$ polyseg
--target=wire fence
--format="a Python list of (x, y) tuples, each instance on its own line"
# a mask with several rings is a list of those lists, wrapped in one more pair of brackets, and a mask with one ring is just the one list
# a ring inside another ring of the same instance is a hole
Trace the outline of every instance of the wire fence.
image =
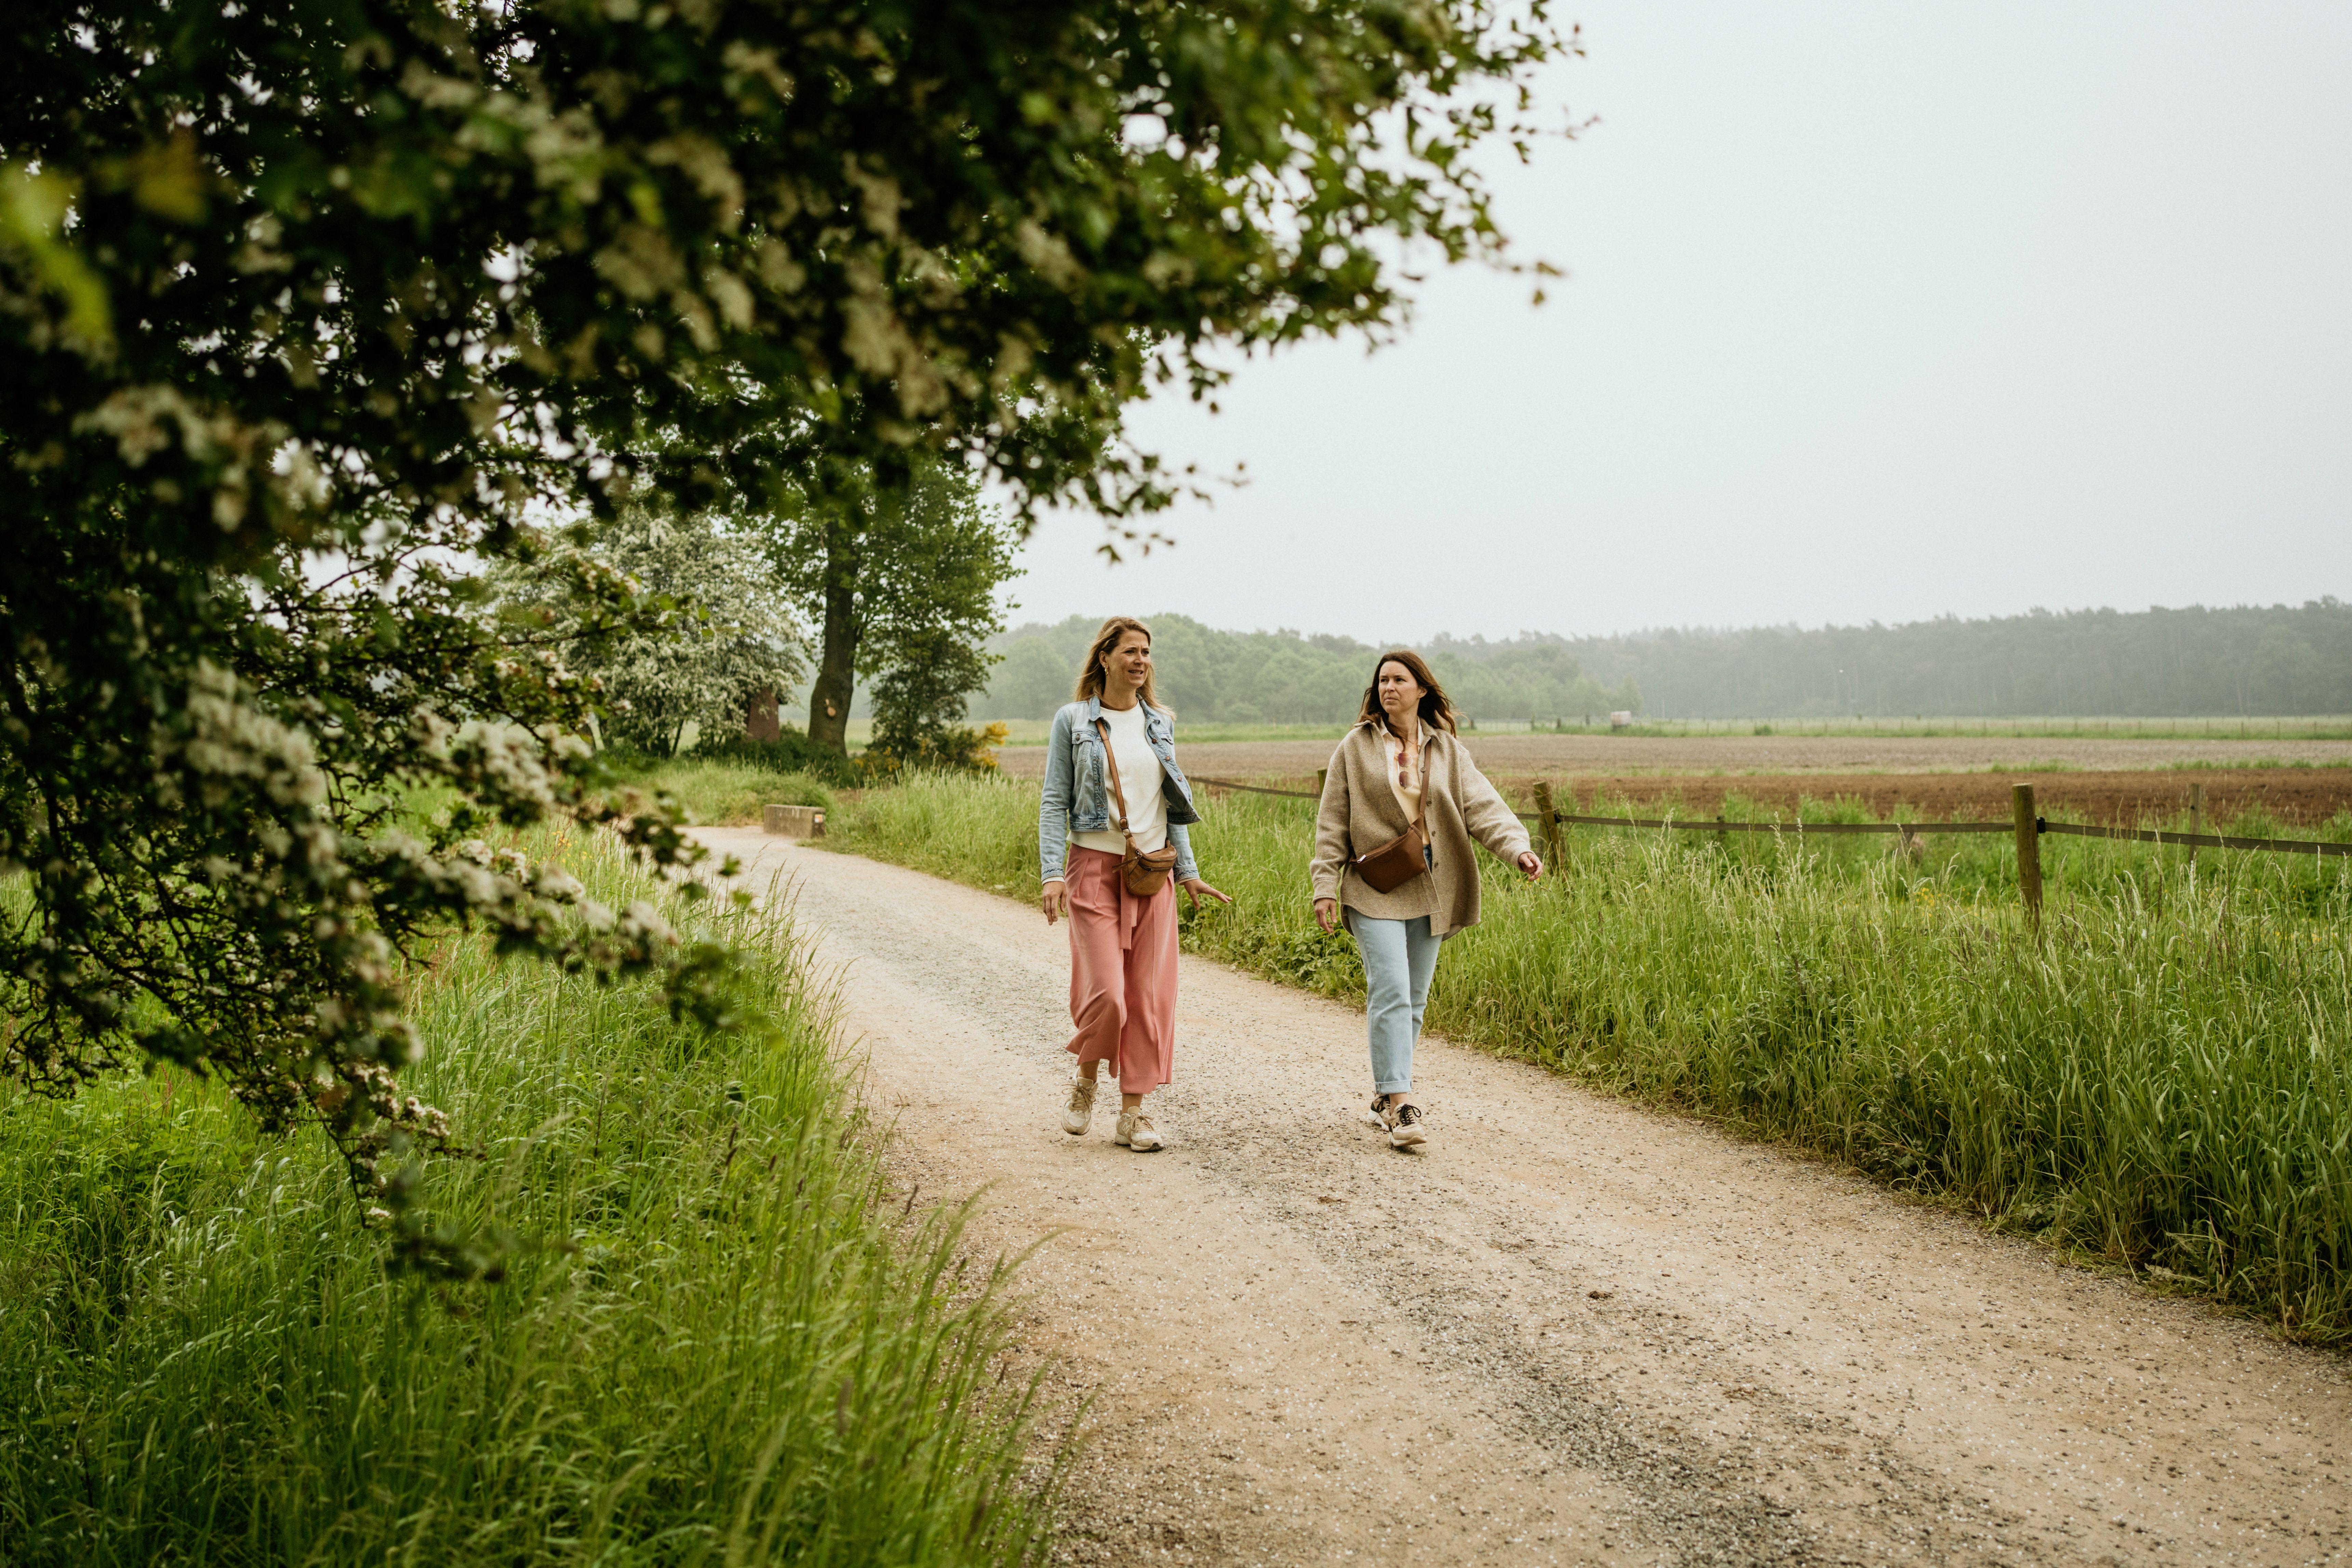
[[(1549, 812), (1551, 820), (1560, 825), (1645, 830), (1790, 835), (1898, 835), (1907, 838), (1943, 834), (2016, 834), (2020, 821), (1978, 820), (1946, 822), (1809, 823), (1801, 820), (1764, 822), (1694, 818), (1639, 818)], [(2221, 848), (2329, 857), (2352, 857), (2352, 842), (2278, 839), (2053, 822), (2032, 811), (2032, 785), (2012, 786), (2024, 795), (2033, 835), (2074, 836), (2189, 848)], [(1194, 778), (1195, 784), (1273, 796), (1318, 801), (1319, 792), (1276, 789), (1222, 779)], [(1546, 813), (1517, 813), (1523, 820), (1542, 825)]]
[(1255, 785), (1232, 781), (1192, 776), (1190, 783), (1266, 795), (1313, 800), (1320, 800), (1319, 793), (1276, 789)]

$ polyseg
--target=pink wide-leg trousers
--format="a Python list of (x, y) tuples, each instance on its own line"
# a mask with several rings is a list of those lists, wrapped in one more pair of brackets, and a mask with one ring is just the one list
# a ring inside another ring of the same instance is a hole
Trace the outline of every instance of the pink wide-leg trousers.
[(1124, 1094), (1143, 1094), (1171, 1081), (1178, 959), (1177, 891), (1172, 879), (1149, 899), (1137, 899), (1123, 887), (1119, 856), (1073, 845), (1068, 852), (1064, 879), (1070, 903), (1069, 931), (1072, 953), (1071, 1013), (1076, 1031), (1066, 1047), (1083, 1062), (1109, 1062)]

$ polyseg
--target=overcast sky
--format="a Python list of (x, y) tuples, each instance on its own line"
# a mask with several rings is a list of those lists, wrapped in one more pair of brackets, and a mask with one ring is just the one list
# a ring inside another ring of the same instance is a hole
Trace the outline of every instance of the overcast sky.
[(1015, 620), (1179, 610), (1211, 624), (1392, 637), (1983, 616), (2054, 607), (2290, 601), (2352, 590), (2352, 5), (1718, 4), (1617, 0), (1579, 7), (1587, 53), (1543, 79), (1548, 100), (1600, 122), (1499, 175), (1501, 217), (1518, 251), (1569, 269), (1537, 309), (1524, 281), (1463, 268), (1432, 280), (1407, 341), (1367, 359), (1360, 345), (1319, 345), (1242, 367), (1215, 418), (1182, 404), (1145, 407), (1133, 425), (1146, 445), (1217, 473), (1246, 464), (1247, 487), (1163, 518), (1176, 548), (1114, 569), (1093, 556), (1099, 523), (1052, 521), (1025, 551)]

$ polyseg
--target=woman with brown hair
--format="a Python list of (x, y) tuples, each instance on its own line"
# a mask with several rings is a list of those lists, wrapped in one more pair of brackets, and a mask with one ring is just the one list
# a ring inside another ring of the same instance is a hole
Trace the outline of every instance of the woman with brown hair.
[(1113, 1062), (1122, 1098), (1113, 1142), (1139, 1152), (1161, 1149), (1165, 1141), (1142, 1108), (1148, 1092), (1171, 1081), (1177, 978), (1177, 922), (1172, 882), (1192, 900), (1233, 900), (1199, 878), (1186, 827), (1198, 819), (1186, 782), (1173, 757), (1172, 712), (1159, 703), (1154, 688), (1149, 626), (1121, 616), (1105, 621), (1091, 646), (1072, 701), (1056, 713), (1051, 730), (1039, 819), (1042, 909), (1049, 923), (1068, 918), (1072, 956), (1071, 1010), (1075, 1031), (1067, 1047), (1078, 1063), (1063, 1121), (1066, 1132), (1081, 1136), (1089, 1126), (1100, 1066)]
[(1375, 1092), (1368, 1119), (1384, 1129), (1392, 1148), (1412, 1149), (1427, 1142), (1421, 1108), (1412, 1095), (1412, 1061), (1441, 942), (1480, 919), (1480, 891), (1473, 839), (1533, 879), (1543, 871), (1522, 823), (1480, 772), (1458, 738), (1455, 710), (1424, 661), (1411, 650), (1394, 649), (1380, 657), (1357, 723), (1331, 756), (1318, 816), (1316, 851), (1310, 870), (1316, 920), (1328, 932), (1344, 914), (1359, 948), (1368, 982), (1368, 1035)]

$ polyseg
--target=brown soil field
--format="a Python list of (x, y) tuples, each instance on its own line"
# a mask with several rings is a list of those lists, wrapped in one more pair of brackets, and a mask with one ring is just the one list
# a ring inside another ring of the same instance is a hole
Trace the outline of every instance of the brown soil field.
[[(2142, 771), (2168, 769), (2183, 763), (2234, 769), (2268, 762), (2352, 769), (2352, 742), (2126, 738), (1781, 736), (1649, 737), (1472, 732), (1464, 737), (1485, 770), (1496, 776), (1670, 773), (1847, 773), (1981, 771), (1990, 767)], [(1309, 776), (1325, 763), (1337, 742), (1328, 739), (1186, 743), (1179, 729), (1179, 756), (1188, 773), (1245, 779), (1268, 775)], [(1045, 748), (1008, 746), (1000, 752), (1002, 767), (1013, 776), (1042, 776)]]
[[(1731, 793), (1768, 807), (1794, 809), (1801, 799), (1855, 798), (1881, 816), (1901, 806), (1929, 821), (2006, 816), (2014, 783), (2032, 782), (2043, 809), (2113, 824), (2170, 818), (2187, 809), (2194, 785), (2203, 784), (2210, 817), (2221, 824), (2257, 809), (2285, 824), (2314, 826), (2352, 807), (2352, 744), (2319, 742), (2251, 749), (2242, 742), (1761, 737), (1649, 740), (1514, 735), (1468, 739), (1482, 765), (1515, 803), (1525, 805), (1536, 778), (1550, 780), (1565, 810), (1571, 792), (1579, 802), (1629, 800), (1711, 816)], [(1190, 775), (1305, 788), (1329, 754), (1328, 742), (1214, 742), (1183, 747), (1179, 755)], [(1033, 778), (1043, 774), (1044, 748), (1023, 746), (1000, 753), (1005, 773)], [(2309, 765), (2229, 766), (2258, 760)]]
[[(1886, 817), (1901, 806), (1929, 821), (2008, 816), (2014, 784), (2032, 783), (2040, 810), (2105, 823), (2132, 824), (2147, 819), (2169, 821), (2189, 807), (2193, 783), (2203, 783), (2207, 813), (2217, 824), (2259, 809), (2283, 823), (2314, 826), (2352, 807), (2352, 768), (2219, 771), (2102, 772), (1715, 775), (1581, 774), (1553, 777), (1559, 810), (1570, 810), (1567, 796), (1572, 791), (1580, 802), (1632, 800), (1645, 806), (1674, 805), (1681, 815), (1713, 816), (1727, 795), (1736, 794), (1764, 806), (1793, 810), (1802, 799), (1857, 798), (1876, 816)], [(1495, 781), (1515, 802), (1525, 802), (1534, 776), (1499, 773)]]

